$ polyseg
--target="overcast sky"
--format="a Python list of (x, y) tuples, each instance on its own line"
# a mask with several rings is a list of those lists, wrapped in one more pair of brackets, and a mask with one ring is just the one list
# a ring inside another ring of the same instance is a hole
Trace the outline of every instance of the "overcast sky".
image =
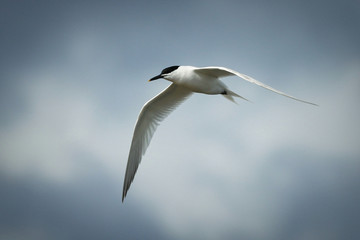
[[(257, 240), (360, 239), (360, 126), (360, 2), (355, 0), (329, 1), (214, 1), (73, 1), (2, 1), (0, 11), (0, 181), (1, 198), (0, 219), (0, 239), (242, 239)], [(294, 101), (233, 77), (223, 79), (230, 89), (251, 101), (238, 100), (238, 106), (220, 96), (194, 95), (183, 104), (160, 125), (141, 164), (125, 201), (121, 203), (122, 185), (133, 129), (138, 113), (145, 102), (169, 85), (164, 79), (148, 83), (148, 79), (160, 73), (162, 69), (171, 65), (224, 66), (248, 75), (280, 90), (305, 100), (317, 103), (317, 107)]]

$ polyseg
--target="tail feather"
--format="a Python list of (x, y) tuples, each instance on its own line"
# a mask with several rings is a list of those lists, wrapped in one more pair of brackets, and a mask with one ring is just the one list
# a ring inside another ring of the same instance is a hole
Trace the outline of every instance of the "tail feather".
[(236, 103), (233, 97), (233, 96), (236, 97), (240, 98), (244, 100), (249, 101), (249, 100), (239, 95), (234, 92), (231, 91), (227, 89), (222, 95), (229, 100), (235, 103)]

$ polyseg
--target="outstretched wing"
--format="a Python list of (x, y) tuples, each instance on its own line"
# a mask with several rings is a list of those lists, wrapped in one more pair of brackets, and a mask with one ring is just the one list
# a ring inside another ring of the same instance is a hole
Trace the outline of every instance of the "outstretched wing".
[(177, 85), (173, 83), (159, 94), (147, 102), (143, 107), (138, 117), (135, 127), (127, 164), (125, 176), (124, 180), (122, 200), (123, 201), (132, 182), (138, 167), (145, 152), (157, 127), (160, 123), (163, 120), (179, 105), (187, 98), (191, 95), (191, 91), (183, 87)]
[(283, 92), (273, 88), (261, 82), (256, 80), (251, 77), (233, 70), (223, 67), (202, 67), (204, 68), (200, 68), (194, 69), (194, 71), (200, 73), (213, 76), (220, 78), (222, 77), (233, 76), (237, 76), (247, 81), (272, 91), (279, 94), (290, 98), (298, 101), (313, 105), (318, 105), (304, 100), (302, 100), (287, 94)]

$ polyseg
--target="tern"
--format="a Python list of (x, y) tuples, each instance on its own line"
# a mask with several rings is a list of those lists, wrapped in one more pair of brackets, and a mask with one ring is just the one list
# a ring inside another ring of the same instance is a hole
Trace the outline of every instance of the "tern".
[(287, 97), (307, 104), (316, 105), (316, 104), (296, 98), (273, 88), (244, 74), (238, 72), (224, 67), (218, 67), (214, 66), (201, 68), (190, 66), (172, 66), (166, 68), (158, 75), (150, 79), (149, 81), (160, 79), (164, 79), (173, 82), (168, 87), (146, 103), (142, 108), (136, 122), (130, 149), (124, 181), (123, 189), (122, 202), (124, 200), (143, 156), (157, 127), (173, 110), (194, 93), (200, 93), (214, 95), (220, 94), (231, 101), (235, 102), (233, 97), (237, 97), (248, 100), (230, 90), (227, 87), (219, 78), (230, 76), (237, 76), (247, 81)]

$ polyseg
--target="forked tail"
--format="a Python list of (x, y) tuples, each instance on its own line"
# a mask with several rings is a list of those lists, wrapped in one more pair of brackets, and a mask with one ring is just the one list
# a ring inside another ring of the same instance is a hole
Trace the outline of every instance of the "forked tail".
[(230, 91), (231, 90), (226, 89), (222, 94), (224, 97), (233, 102), (236, 103), (233, 97), (238, 97), (244, 100), (249, 101), (249, 100), (239, 95), (234, 92)]

